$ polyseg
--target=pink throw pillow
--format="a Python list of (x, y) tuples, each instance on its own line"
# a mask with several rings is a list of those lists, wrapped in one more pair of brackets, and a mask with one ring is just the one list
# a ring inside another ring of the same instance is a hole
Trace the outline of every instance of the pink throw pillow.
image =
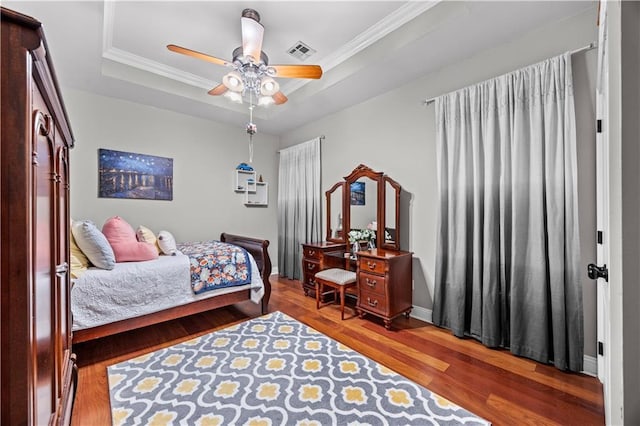
[(115, 255), (116, 262), (144, 261), (158, 258), (158, 250), (151, 244), (137, 241), (135, 230), (125, 220), (118, 216), (114, 216), (106, 221), (102, 228), (102, 232), (109, 242)]

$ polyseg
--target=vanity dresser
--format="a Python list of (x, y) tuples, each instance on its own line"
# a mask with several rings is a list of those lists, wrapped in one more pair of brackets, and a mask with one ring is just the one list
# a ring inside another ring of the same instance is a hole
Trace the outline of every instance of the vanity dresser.
[[(303, 243), (303, 288), (305, 295), (315, 295), (315, 274), (323, 269), (334, 268), (341, 268), (355, 271), (357, 275), (356, 309), (360, 317), (370, 314), (381, 318), (384, 322), (385, 327), (389, 329), (394, 318), (403, 314), (408, 318), (412, 308), (412, 252), (400, 250), (400, 204), (401, 186), (384, 173), (375, 171), (361, 164), (342, 180), (326, 191), (326, 241), (318, 243)], [(360, 249), (353, 253), (349, 241), (349, 231), (373, 230), (376, 236), (374, 248), (365, 250)]]

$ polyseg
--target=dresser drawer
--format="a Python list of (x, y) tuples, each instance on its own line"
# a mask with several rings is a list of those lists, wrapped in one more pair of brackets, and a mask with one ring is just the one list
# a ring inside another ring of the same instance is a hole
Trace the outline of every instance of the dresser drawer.
[(359, 270), (382, 275), (385, 274), (386, 267), (386, 263), (384, 260), (362, 256), (360, 256), (358, 262)]
[(303, 268), (303, 272), (304, 274), (315, 275), (320, 269), (320, 264), (317, 262), (315, 262), (307, 260), (303, 260), (302, 264)]
[(376, 275), (364, 272), (361, 271), (358, 276), (358, 284), (361, 290), (377, 294), (378, 295), (384, 296), (385, 294), (386, 281), (385, 276)]
[(360, 289), (359, 293), (358, 306), (366, 311), (370, 311), (374, 313), (378, 313), (383, 315), (387, 315), (389, 310), (388, 303), (385, 295), (364, 290), (365, 289)]
[(321, 257), (322, 251), (314, 247), (304, 246), (303, 247), (303, 257), (306, 259), (314, 259), (319, 260)]
[(308, 286), (313, 287), (315, 287), (316, 282), (315, 281), (315, 274), (306, 272), (304, 272), (303, 275), (303, 283)]

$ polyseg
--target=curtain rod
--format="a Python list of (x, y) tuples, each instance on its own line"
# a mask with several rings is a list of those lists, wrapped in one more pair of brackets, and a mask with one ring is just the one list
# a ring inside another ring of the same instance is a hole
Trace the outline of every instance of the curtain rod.
[[(325, 135), (321, 135), (317, 137), (321, 140), (319, 141), (321, 141), (325, 139)], [(281, 151), (282, 150), (278, 150), (277, 153), (279, 154)], [(284, 149), (286, 149), (285, 147)]]
[[(597, 43), (596, 42), (592, 42), (587, 45), (569, 52), (571, 55), (596, 48), (597, 47)], [(429, 98), (423, 101), (423, 105), (426, 106), (430, 105), (430, 104), (435, 102), (436, 97), (432, 97), (434, 98)]]

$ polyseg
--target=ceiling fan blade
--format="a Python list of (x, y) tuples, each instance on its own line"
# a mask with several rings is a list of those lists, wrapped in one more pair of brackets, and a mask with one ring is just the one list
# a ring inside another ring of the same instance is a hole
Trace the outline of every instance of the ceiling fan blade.
[(274, 77), (289, 78), (299, 78), (318, 79), (322, 77), (323, 71), (319, 65), (270, 65), (269, 68), (273, 68), (276, 72)]
[(242, 35), (242, 42), (243, 54), (247, 60), (249, 56), (253, 58), (253, 62), (258, 63), (261, 58), (261, 51), (263, 39), (264, 27), (254, 19), (246, 17), (241, 17)]
[(172, 44), (166, 46), (171, 51), (189, 56), (206, 61), (216, 64), (225, 66), (229, 66), (230, 64), (228, 61), (206, 54), (193, 50)]
[(208, 93), (210, 95), (215, 96), (224, 94), (228, 89), (227, 88), (224, 84), (219, 84), (219, 85), (211, 89)]
[(280, 105), (286, 102), (287, 102), (288, 98), (280, 91), (272, 95), (275, 105)]

